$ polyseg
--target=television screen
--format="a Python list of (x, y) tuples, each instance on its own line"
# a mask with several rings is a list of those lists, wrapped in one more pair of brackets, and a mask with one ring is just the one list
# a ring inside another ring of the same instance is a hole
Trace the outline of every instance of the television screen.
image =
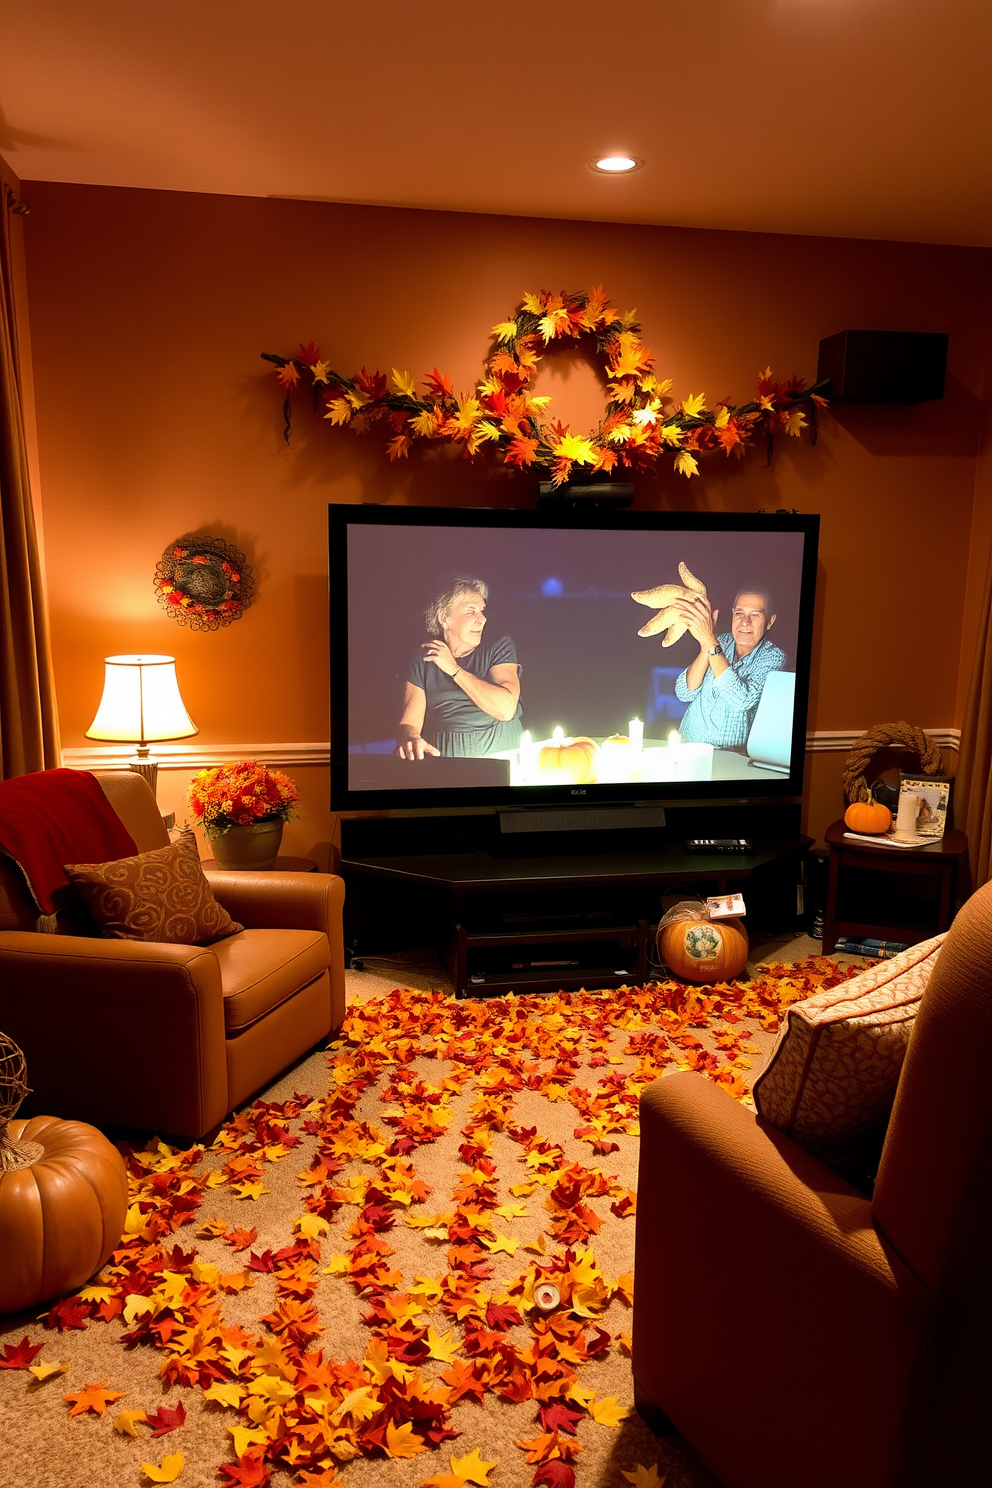
[(331, 505), (329, 509), (332, 664), (332, 805), (337, 809), (590, 801), (741, 799), (801, 794), (818, 521), (817, 516), (583, 512), (558, 508), (520, 511)]

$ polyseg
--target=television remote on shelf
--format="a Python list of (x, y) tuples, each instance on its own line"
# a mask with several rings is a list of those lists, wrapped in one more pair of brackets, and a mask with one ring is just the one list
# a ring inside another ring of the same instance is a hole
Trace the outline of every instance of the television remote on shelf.
[(751, 840), (744, 838), (691, 838), (685, 840), (684, 845), (685, 850), (690, 853), (745, 853), (751, 849)]

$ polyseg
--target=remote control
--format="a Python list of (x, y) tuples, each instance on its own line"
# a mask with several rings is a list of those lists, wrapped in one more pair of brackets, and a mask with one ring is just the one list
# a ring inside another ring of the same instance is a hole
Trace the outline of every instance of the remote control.
[(714, 839), (698, 838), (691, 838), (684, 841), (684, 847), (687, 852), (694, 853), (745, 853), (751, 849), (751, 840), (744, 838), (718, 838)]

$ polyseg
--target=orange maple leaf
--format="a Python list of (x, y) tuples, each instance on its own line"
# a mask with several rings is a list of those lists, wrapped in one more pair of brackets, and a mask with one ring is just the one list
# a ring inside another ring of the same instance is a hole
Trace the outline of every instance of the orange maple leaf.
[(69, 1414), (73, 1416), (90, 1411), (98, 1415), (103, 1415), (111, 1402), (121, 1398), (125, 1392), (108, 1391), (103, 1388), (105, 1381), (87, 1384), (82, 1392), (63, 1395), (66, 1402), (75, 1402)]

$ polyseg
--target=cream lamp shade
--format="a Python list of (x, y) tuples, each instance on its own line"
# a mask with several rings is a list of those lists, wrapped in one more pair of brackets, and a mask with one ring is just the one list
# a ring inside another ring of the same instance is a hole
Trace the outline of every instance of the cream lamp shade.
[(183, 703), (176, 675), (174, 657), (162, 655), (119, 655), (106, 658), (103, 693), (94, 719), (84, 736), (96, 740), (136, 744), (137, 758), (129, 762), (131, 768), (144, 775), (154, 791), (158, 766), (149, 756), (149, 743), (188, 737), (199, 733)]

